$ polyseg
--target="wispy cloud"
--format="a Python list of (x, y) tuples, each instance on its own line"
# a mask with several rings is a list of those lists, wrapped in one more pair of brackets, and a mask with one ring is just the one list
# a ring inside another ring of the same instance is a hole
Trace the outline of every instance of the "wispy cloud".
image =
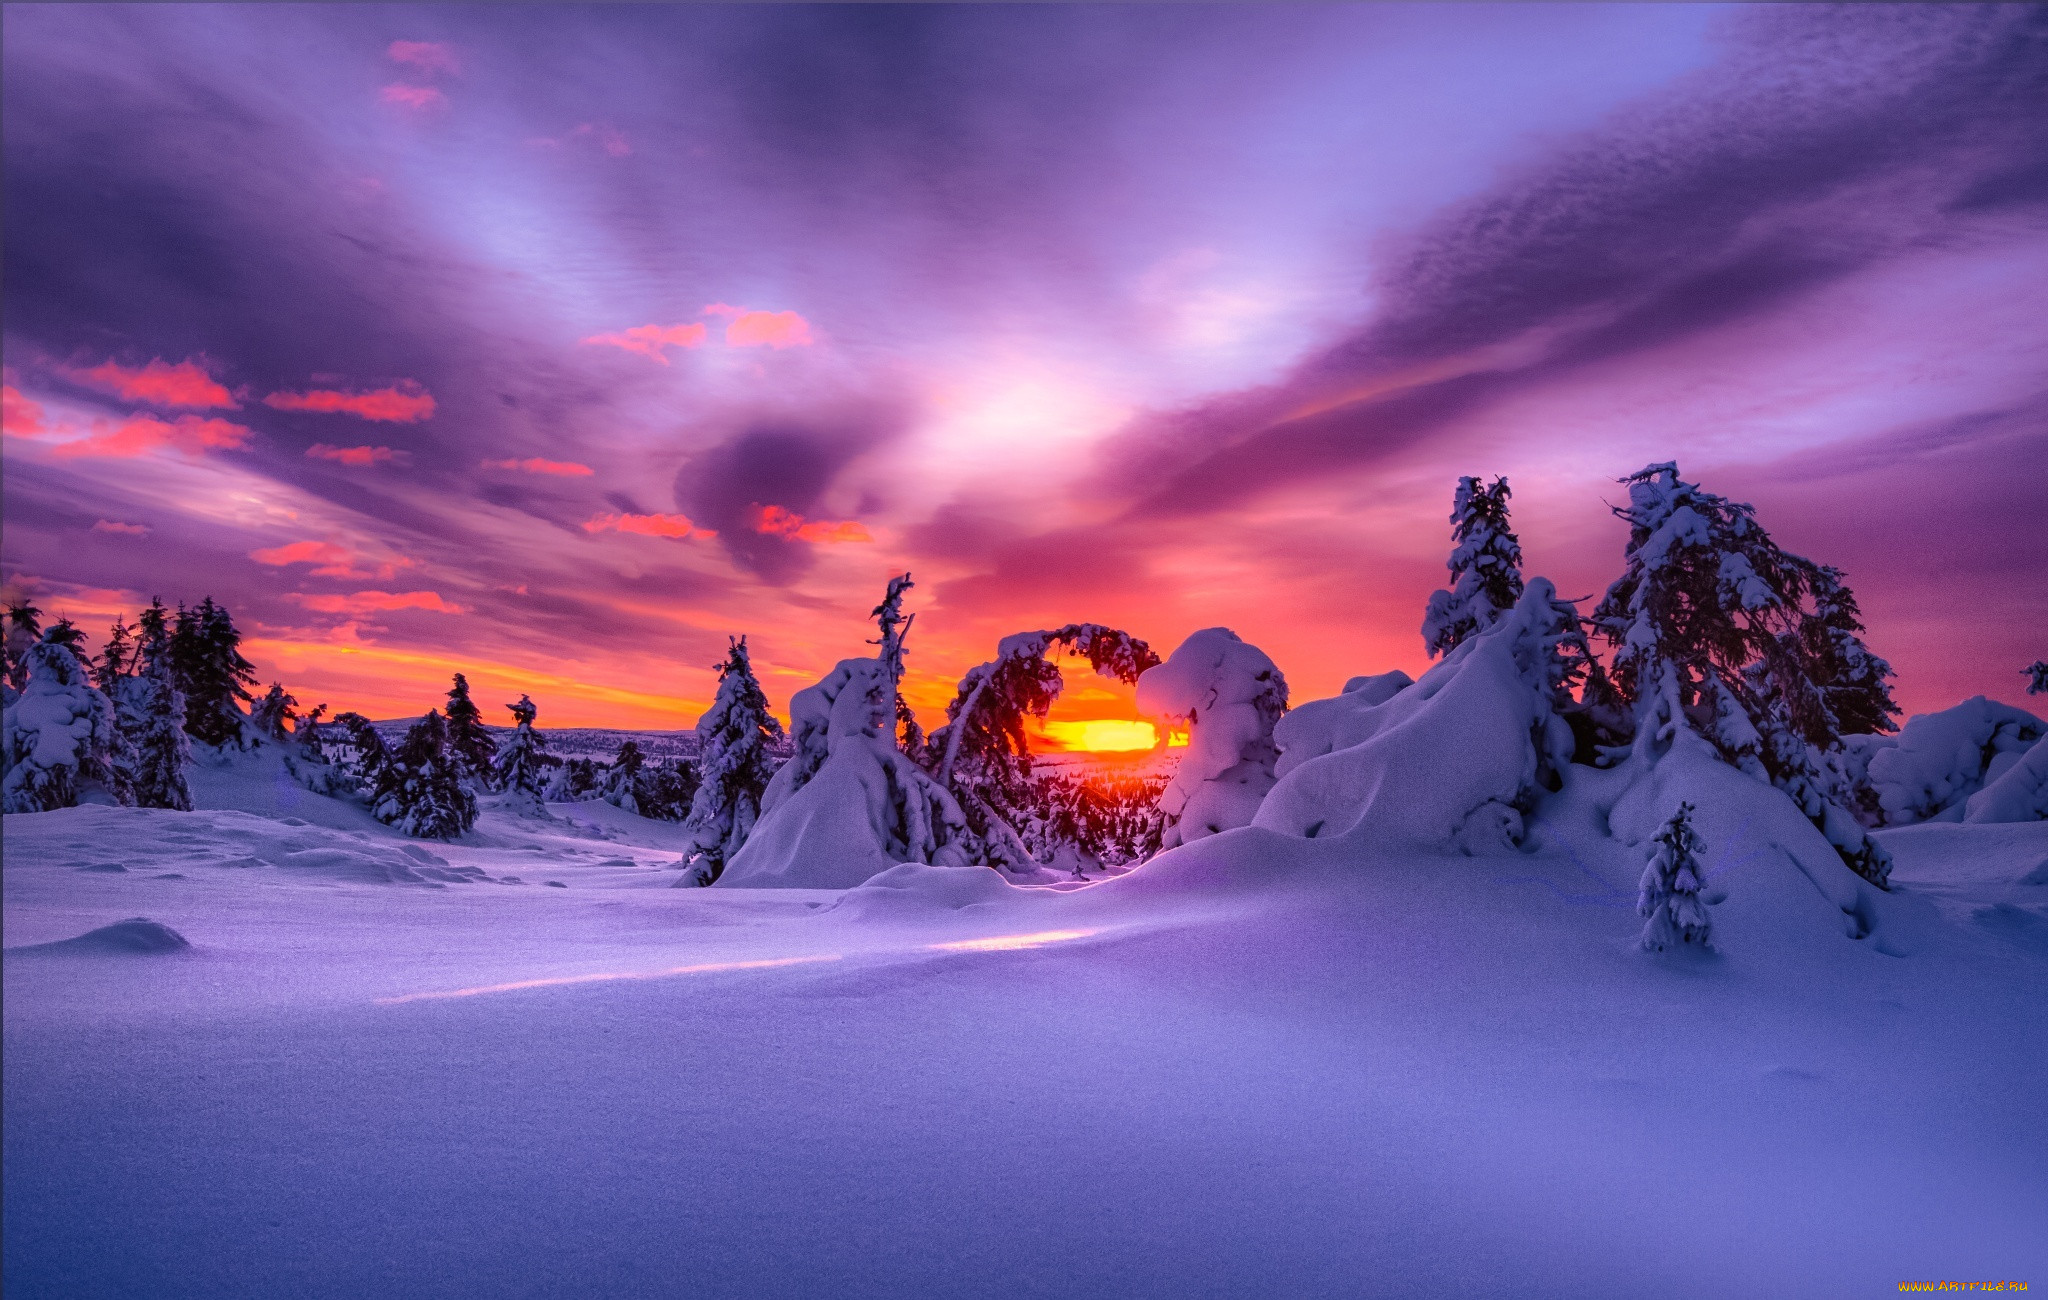
[(62, 372), (73, 381), (116, 394), (125, 400), (170, 407), (240, 409), (230, 392), (197, 361), (189, 358), (174, 365), (156, 357), (139, 368), (125, 367), (111, 360), (87, 369), (73, 369)]
[(593, 533), (612, 531), (676, 539), (692, 537), (711, 538), (718, 536), (715, 531), (695, 527), (687, 517), (677, 514), (642, 514), (613, 512), (596, 516), (581, 525), (586, 532)]
[(221, 419), (184, 415), (168, 422), (153, 416), (137, 415), (122, 421), (94, 420), (87, 436), (55, 444), (51, 453), (61, 458), (137, 458), (166, 448), (194, 458), (210, 451), (246, 448), (253, 430)]
[(723, 338), (729, 346), (740, 347), (766, 346), (775, 349), (812, 345), (814, 341), (808, 321), (797, 312), (752, 310), (720, 302), (706, 305), (702, 314), (728, 319)]
[(820, 543), (870, 542), (874, 540), (866, 528), (858, 521), (807, 521), (803, 516), (778, 505), (756, 506), (757, 513), (754, 522), (754, 531), (762, 534)]
[(432, 418), (437, 408), (435, 399), (415, 382), (407, 381), (395, 386), (366, 392), (351, 392), (335, 390), (313, 390), (301, 393), (277, 392), (264, 397), (265, 404), (279, 410), (321, 413), (345, 413), (370, 421), (410, 423)]
[(99, 519), (92, 526), (91, 531), (101, 533), (138, 537), (146, 537), (152, 530), (145, 525)]
[(17, 388), (10, 384), (0, 388), (0, 433), (9, 436), (34, 439), (41, 437), (50, 431), (42, 404), (22, 394)]
[(443, 92), (437, 88), (397, 83), (384, 85), (380, 92), (380, 99), (385, 103), (416, 112), (431, 110), (445, 107), (448, 101)]
[(668, 347), (696, 348), (704, 344), (709, 330), (702, 322), (662, 326), (654, 324), (633, 327), (621, 332), (595, 335), (583, 339), (582, 344), (611, 346), (650, 357), (664, 366), (670, 364), (662, 349)]
[(366, 467), (403, 460), (408, 453), (385, 446), (364, 445), (345, 447), (321, 443), (317, 443), (307, 448), (305, 455), (310, 458), (327, 460), (354, 467)]
[(522, 459), (487, 459), (481, 462), (482, 468), (519, 471), (524, 473), (567, 477), (590, 477), (594, 472), (589, 466), (574, 462), (548, 460), (540, 457), (529, 457)]
[(461, 68), (459, 59), (448, 44), (439, 42), (395, 40), (386, 48), (386, 55), (392, 62), (410, 67), (429, 74), (444, 73), (450, 75), (459, 75)]
[(366, 590), (347, 594), (323, 594), (289, 593), (287, 598), (309, 610), (321, 613), (358, 615), (412, 609), (453, 614), (467, 613), (467, 608), (446, 600), (433, 590), (395, 593), (378, 590)]
[(413, 567), (418, 562), (403, 556), (383, 561), (373, 561), (332, 540), (303, 540), (274, 547), (249, 551), (249, 558), (267, 566), (282, 567), (300, 564), (311, 564), (317, 566), (309, 571), (315, 575), (342, 578), (376, 578), (389, 580), (401, 569)]

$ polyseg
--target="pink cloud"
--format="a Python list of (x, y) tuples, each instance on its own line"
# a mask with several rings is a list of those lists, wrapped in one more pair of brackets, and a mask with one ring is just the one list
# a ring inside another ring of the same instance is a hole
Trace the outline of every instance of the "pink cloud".
[(23, 395), (11, 384), (0, 388), (0, 431), (8, 436), (35, 438), (51, 432), (40, 403)]
[(386, 446), (363, 446), (343, 447), (320, 443), (307, 448), (305, 455), (311, 458), (329, 460), (353, 467), (367, 467), (404, 459), (407, 454)]
[(454, 614), (466, 613), (466, 608), (445, 600), (437, 592), (425, 591), (394, 593), (377, 590), (367, 590), (348, 594), (323, 594), (289, 593), (287, 597), (314, 612), (357, 615), (378, 612), (411, 609), (417, 609)]
[(594, 472), (591, 468), (580, 463), (553, 461), (537, 457), (531, 457), (524, 459), (483, 460), (482, 468), (514, 470), (530, 473), (569, 477), (591, 476)]
[(231, 394), (199, 364), (190, 358), (174, 366), (157, 357), (139, 368), (124, 367), (111, 360), (90, 369), (64, 371), (69, 378), (116, 394), (125, 400), (174, 407), (240, 409)]
[(393, 62), (410, 66), (428, 73), (461, 74), (460, 62), (449, 45), (437, 42), (395, 40), (387, 47), (386, 55)]
[(55, 445), (52, 453), (63, 458), (135, 458), (166, 447), (196, 457), (210, 450), (238, 449), (246, 446), (252, 430), (220, 419), (183, 415), (170, 423), (152, 416), (134, 416), (118, 424), (105, 420), (94, 420), (90, 436)]
[(814, 341), (807, 321), (796, 312), (743, 311), (732, 317), (725, 331), (727, 345), (738, 347), (765, 346), (778, 349), (794, 346), (810, 346)]
[(873, 542), (873, 537), (858, 521), (808, 521), (802, 516), (777, 505), (757, 506), (753, 531), (764, 534), (822, 543)]
[(331, 541), (304, 540), (275, 547), (249, 551), (249, 558), (273, 568), (305, 563), (317, 565), (311, 571), (314, 575), (341, 578), (392, 578), (398, 570), (414, 566), (418, 562), (406, 557), (374, 564), (343, 546)]
[(616, 127), (603, 123), (581, 123), (561, 137), (535, 137), (527, 140), (528, 145), (539, 148), (558, 149), (568, 140), (589, 140), (611, 157), (623, 157), (633, 153), (625, 134)]
[(398, 84), (389, 84), (381, 88), (380, 97), (383, 102), (415, 111), (422, 111), (444, 107), (447, 103), (446, 96), (437, 88)]
[(91, 531), (96, 532), (141, 537), (147, 536), (152, 530), (148, 526), (100, 519), (92, 526)]
[(711, 538), (717, 535), (714, 531), (696, 527), (683, 515), (611, 513), (596, 516), (582, 525), (585, 531), (591, 533), (613, 531), (679, 539), (688, 537)]
[(430, 418), (437, 409), (435, 399), (414, 381), (403, 381), (398, 385), (369, 392), (354, 393), (331, 390), (314, 390), (303, 393), (278, 392), (266, 396), (263, 401), (274, 409), (323, 413), (348, 413), (367, 420), (408, 423)]
[(651, 324), (627, 329), (621, 333), (601, 334), (582, 339), (582, 344), (612, 346), (647, 356), (664, 365), (669, 363), (661, 349), (667, 345), (694, 349), (704, 342), (708, 333), (707, 327), (700, 323), (663, 326)]

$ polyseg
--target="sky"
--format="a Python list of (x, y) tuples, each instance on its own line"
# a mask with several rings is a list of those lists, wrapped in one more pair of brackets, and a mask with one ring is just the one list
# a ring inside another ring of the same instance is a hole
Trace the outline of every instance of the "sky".
[[(488, 710), (529, 691), (547, 724), (685, 728), (709, 703), (729, 635), (745, 633), (774, 706), (864, 645), (887, 576), (914, 574), (907, 696), (936, 724), (957, 679), (1011, 632), (1078, 621), (1112, 623), (1168, 652), (1194, 629), (1227, 625), (1279, 664), (1297, 701), (1335, 693), (1351, 675), (1426, 667), (1419, 621), (1444, 572), (1456, 478), (1507, 475), (1528, 572), (1593, 599), (1621, 572), (1620, 477), (1655, 461), (1754, 507), (1781, 545), (1845, 570), (1909, 713), (1979, 694), (2022, 702), (2022, 669), (2048, 645), (2048, 8), (1887, 5), (391, 6), (7, 5), (4, 10), (4, 589), (100, 633), (118, 611), (213, 596), (233, 610), (264, 683), (379, 718), (423, 713), (463, 670)], [(1076, 675), (1055, 719), (1131, 718), (1131, 692)]]

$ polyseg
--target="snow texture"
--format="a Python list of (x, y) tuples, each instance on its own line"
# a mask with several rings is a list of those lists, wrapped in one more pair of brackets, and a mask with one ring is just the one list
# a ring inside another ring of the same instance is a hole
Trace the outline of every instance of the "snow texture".
[(1266, 655), (1225, 627), (1193, 632), (1165, 662), (1144, 672), (1138, 679), (1136, 704), (1139, 712), (1173, 725), (1187, 724), (1190, 738), (1175, 774), (1160, 798), (1160, 807), (1169, 821), (1163, 843), (1168, 848), (1251, 823), (1275, 779), (1274, 727), (1288, 708), (1285, 678)]
[[(1958, 820), (1966, 816), (1966, 804), (1975, 794), (2014, 771), (2048, 731), (2048, 724), (2030, 712), (1978, 696), (1940, 712), (1913, 716), (1896, 736), (1856, 736), (1847, 738), (1852, 778), (1866, 784), (1883, 824), (1900, 825), (1935, 819)], [(2009, 799), (2026, 800), (2023, 787), (2029, 778), (2022, 776), (1996, 802), (2003, 809)], [(1976, 820), (2008, 820), (2012, 817), (1987, 815)]]

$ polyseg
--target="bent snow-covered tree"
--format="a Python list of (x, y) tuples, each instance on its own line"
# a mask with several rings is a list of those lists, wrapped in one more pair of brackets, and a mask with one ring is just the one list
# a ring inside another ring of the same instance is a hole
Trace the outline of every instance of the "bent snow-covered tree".
[(1049, 800), (1035, 787), (1025, 728), (1027, 717), (1045, 718), (1064, 687), (1060, 669), (1048, 656), (1063, 652), (1085, 657), (1097, 673), (1132, 685), (1161, 662), (1146, 642), (1104, 625), (1085, 623), (1011, 635), (1000, 641), (996, 658), (967, 672), (947, 708), (948, 723), (932, 734), (927, 753), (938, 779), (958, 800), (991, 865), (1024, 871), (1040, 865), (1081, 866), (1076, 853), (1095, 856), (1069, 801)]
[(1288, 707), (1288, 690), (1283, 674), (1264, 653), (1220, 626), (1192, 633), (1165, 662), (1142, 673), (1137, 684), (1138, 711), (1169, 723), (1189, 726), (1189, 740), (1178, 769), (1161, 796), (1160, 807), (1168, 821), (1161, 843), (1166, 849), (1250, 823), (1275, 780), (1274, 726)]
[(523, 693), (519, 701), (506, 706), (514, 718), (514, 730), (505, 740), (495, 759), (495, 773), (500, 790), (505, 793), (507, 806), (519, 816), (546, 817), (545, 794), (551, 769), (557, 762), (548, 752), (545, 736), (534, 728), (538, 707)]
[(1841, 744), (1841, 725), (1829, 699), (1831, 687), (1863, 715), (1883, 715), (1890, 698), (1882, 693), (1887, 668), (1862, 648), (1852, 628), (1854, 606), (1835, 573), (1779, 548), (1754, 518), (1753, 507), (1721, 498), (1679, 478), (1676, 464), (1662, 463), (1626, 477), (1631, 502), (1615, 511), (1631, 525), (1624, 574), (1607, 591), (1590, 621), (1614, 649), (1611, 676), (1616, 695), (1633, 709), (1635, 757), (1654, 763), (1683, 728), (1708, 740), (1724, 760), (1784, 791), (1827, 838), (1851, 869), (1882, 888), (1891, 860), (1833, 795), (1825, 756)]
[(1700, 894), (1704, 880), (1698, 858), (1703, 845), (1689, 823), (1693, 805), (1684, 801), (1655, 834), (1639, 889), (1638, 912), (1647, 919), (1639, 941), (1644, 950), (1659, 951), (1686, 943), (1710, 948), (1710, 920)]
[(752, 670), (745, 636), (730, 640), (728, 659), (718, 667), (719, 683), (715, 701), (697, 723), (700, 781), (684, 826), (693, 835), (686, 865), (694, 884), (712, 885), (745, 842), (760, 817), (761, 801), (776, 768), (768, 747), (783, 735), (779, 721), (770, 713), (765, 696)]
[(371, 804), (372, 815), (410, 836), (452, 840), (473, 827), (477, 816), (475, 799), (461, 781), (459, 766), (449, 748), (447, 726), (438, 711), (430, 710), (407, 734), (384, 767)]
[(126, 749), (111, 702), (89, 683), (84, 667), (54, 629), (21, 656), (22, 682), (20, 693), (0, 714), (0, 808), (9, 813), (44, 811), (73, 806), (82, 801), (127, 805), (134, 802), (128, 786)]
[(1482, 486), (1479, 478), (1467, 476), (1459, 480), (1450, 517), (1455, 545), (1447, 563), (1451, 576), (1451, 589), (1434, 592), (1429, 599), (1421, 632), (1430, 657), (1447, 653), (1468, 637), (1492, 624), (1516, 605), (1523, 593), (1522, 554), (1508, 519), (1509, 487), (1506, 478), (1496, 478), (1491, 487)]

